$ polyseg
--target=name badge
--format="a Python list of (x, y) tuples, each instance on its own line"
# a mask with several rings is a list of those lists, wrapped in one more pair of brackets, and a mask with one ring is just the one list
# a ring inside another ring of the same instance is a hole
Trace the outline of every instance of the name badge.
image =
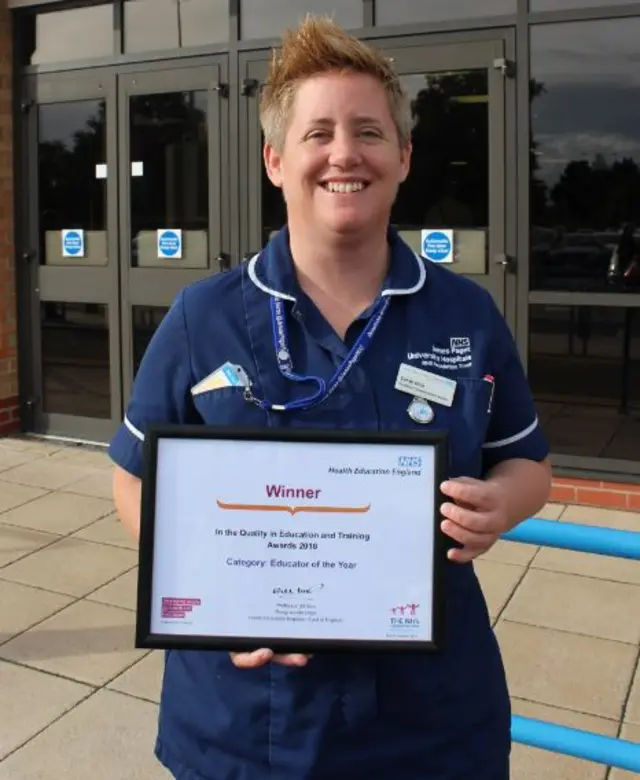
[(451, 407), (454, 399), (457, 383), (453, 380), (404, 363), (401, 363), (395, 385), (395, 389), (426, 400), (446, 406)]

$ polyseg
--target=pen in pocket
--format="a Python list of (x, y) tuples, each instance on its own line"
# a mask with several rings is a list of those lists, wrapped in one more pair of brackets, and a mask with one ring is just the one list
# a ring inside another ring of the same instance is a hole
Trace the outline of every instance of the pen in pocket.
[(494, 393), (495, 387), (495, 380), (493, 376), (487, 373), (483, 378), (484, 381), (489, 383), (491, 387), (490, 392), (490, 396), (487, 409), (487, 413), (491, 413)]

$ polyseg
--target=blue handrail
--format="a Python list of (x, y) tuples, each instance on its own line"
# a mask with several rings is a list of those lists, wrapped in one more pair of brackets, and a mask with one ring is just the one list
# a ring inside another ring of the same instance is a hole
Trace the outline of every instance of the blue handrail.
[(504, 540), (597, 554), (614, 557), (640, 560), (640, 533), (613, 529), (532, 518), (525, 521), (502, 537)]
[[(512, 719), (511, 731), (514, 742), (618, 768), (640, 773), (640, 745), (629, 741), (543, 721), (514, 715)], [(502, 536), (503, 540), (640, 561), (640, 533), (606, 528), (531, 518)]]

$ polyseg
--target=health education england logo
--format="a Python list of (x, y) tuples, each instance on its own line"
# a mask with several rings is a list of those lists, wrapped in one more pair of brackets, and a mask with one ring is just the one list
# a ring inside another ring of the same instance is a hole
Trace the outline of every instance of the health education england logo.
[(411, 603), (395, 606), (390, 608), (389, 625), (389, 635), (395, 637), (414, 638), (418, 636), (420, 628), (419, 609), (421, 604)]

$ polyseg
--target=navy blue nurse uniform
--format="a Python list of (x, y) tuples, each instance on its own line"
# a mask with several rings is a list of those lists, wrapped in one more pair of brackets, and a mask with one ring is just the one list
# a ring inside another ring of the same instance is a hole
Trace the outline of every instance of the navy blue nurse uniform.
[[(342, 342), (297, 284), (285, 228), (254, 259), (231, 271), (187, 286), (178, 296), (151, 340), (139, 369), (126, 415), (110, 446), (111, 458), (125, 470), (140, 477), (144, 432), (149, 423), (168, 423), (285, 426), (393, 430), (419, 427), (407, 413), (411, 398), (393, 387), (402, 362), (454, 379), (458, 383), (452, 407), (437, 406), (431, 426), (448, 428), (451, 437), (450, 476), (481, 477), (493, 465), (510, 458), (544, 459), (548, 452), (521, 363), (508, 328), (488, 293), (470, 280), (418, 258), (393, 230), (389, 232), (392, 259), (382, 295), (391, 301), (368, 350), (326, 401), (306, 411), (269, 412), (245, 400), (242, 387), (231, 386), (194, 395), (189, 390), (227, 361), (242, 366), (252, 382), (255, 395), (281, 405), (309, 395), (315, 388), (286, 379), (280, 372), (274, 347), (270, 298), (283, 300), (294, 372), (330, 379), (369, 319), (374, 306), (353, 323)], [(167, 652), (155, 755), (180, 780), (506, 780), (510, 747), (510, 706), (502, 661), (473, 564), (446, 563), (446, 651), (437, 655), (316, 655), (306, 668), (288, 668), (273, 664), (252, 670), (235, 669), (226, 652), (172, 651)]]

